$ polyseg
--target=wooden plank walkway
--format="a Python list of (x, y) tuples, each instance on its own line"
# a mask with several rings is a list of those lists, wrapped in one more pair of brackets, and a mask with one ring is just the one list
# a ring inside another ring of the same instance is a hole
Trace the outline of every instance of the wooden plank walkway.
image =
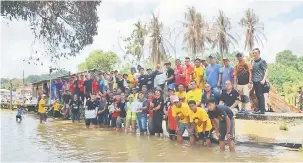
[(281, 113), (271, 112), (267, 112), (264, 114), (245, 114), (239, 113), (236, 115), (236, 119), (254, 120), (268, 120), (272, 121), (281, 120), (303, 120), (303, 113)]

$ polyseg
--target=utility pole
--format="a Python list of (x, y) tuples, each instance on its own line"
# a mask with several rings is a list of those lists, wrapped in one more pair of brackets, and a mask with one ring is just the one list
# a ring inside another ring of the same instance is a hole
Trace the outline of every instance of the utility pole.
[(50, 67), (49, 72), (49, 81), (50, 79), (49, 84), (49, 105), (51, 105), (51, 84), (52, 78), (51, 80), (52, 67)]
[(10, 110), (12, 110), (12, 81), (10, 79)]

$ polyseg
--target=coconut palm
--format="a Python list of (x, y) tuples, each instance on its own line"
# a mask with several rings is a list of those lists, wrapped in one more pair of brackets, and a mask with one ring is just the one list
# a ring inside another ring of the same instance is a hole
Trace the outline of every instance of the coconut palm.
[(184, 40), (183, 41), (186, 45), (186, 47), (190, 54), (195, 58), (198, 53), (202, 53), (205, 49), (205, 46), (206, 42), (212, 42), (211, 39), (211, 35), (208, 24), (206, 23), (201, 15), (201, 13), (197, 12), (196, 11), (195, 7), (190, 7), (192, 8), (188, 8), (188, 10), (185, 14), (185, 22), (182, 23), (184, 28), (185, 28)]
[(220, 10), (219, 13), (219, 15), (213, 25), (214, 38), (214, 46), (217, 46), (222, 58), (223, 56), (223, 54), (227, 54), (229, 51), (229, 46), (231, 43), (234, 47), (234, 43), (238, 44), (237, 43), (237, 41), (231, 33), (230, 34), (231, 26), (230, 19), (226, 16), (222, 10)]
[(266, 38), (263, 32), (264, 30), (263, 22), (262, 24), (259, 19), (259, 18), (254, 12), (252, 9), (247, 9), (245, 15), (245, 17), (241, 18), (240, 22), (238, 23), (246, 30), (245, 39), (245, 45), (244, 49), (247, 50), (251, 51), (254, 47), (255, 45), (255, 41), (263, 46), (263, 43), (261, 38), (262, 36), (265, 40)]
[(156, 64), (161, 64), (167, 57), (168, 54), (169, 56), (169, 47), (172, 47), (171, 43), (165, 37), (166, 33), (163, 32), (163, 26), (162, 22), (159, 21), (159, 17), (157, 16), (153, 13), (152, 16), (153, 16), (148, 26), (148, 30), (150, 39), (149, 45), (150, 43), (151, 59), (151, 60), (154, 66), (158, 65)]

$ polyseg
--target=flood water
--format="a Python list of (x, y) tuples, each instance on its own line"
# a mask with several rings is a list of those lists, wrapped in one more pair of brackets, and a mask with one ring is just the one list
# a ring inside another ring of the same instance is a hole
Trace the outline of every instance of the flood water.
[(177, 161), (190, 162), (194, 161), (199, 162), (209, 161), (214, 162), (230, 161), (228, 162), (239, 162), (256, 161), (260, 162), (287, 161), (303, 161), (303, 153), (295, 151), (290, 151), (273, 146), (265, 148), (264, 146), (240, 144), (236, 146), (236, 153), (230, 153), (227, 146), (226, 152), (219, 152), (219, 148), (216, 144), (210, 149), (194, 146), (190, 146), (186, 144), (180, 145), (168, 139), (144, 136), (142, 137), (134, 135), (114, 132), (107, 129), (93, 128), (85, 129), (83, 123), (77, 124), (73, 124), (69, 121), (51, 120), (45, 124), (39, 124), (38, 116), (32, 115), (25, 115), (23, 120), (20, 124), (15, 121), (15, 112), (1, 111), (1, 161), (8, 162), (30, 162), (34, 161), (43, 162), (60, 162), (64, 161), (73, 162), (91, 161), (96, 162), (112, 162), (117, 161), (121, 162), (128, 161), (179, 162)]

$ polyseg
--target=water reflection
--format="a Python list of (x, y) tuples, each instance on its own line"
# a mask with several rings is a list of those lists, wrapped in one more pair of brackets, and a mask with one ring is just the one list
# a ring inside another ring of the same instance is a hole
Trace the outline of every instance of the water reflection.
[(249, 161), (285, 161), (285, 159), (290, 157), (293, 159), (287, 159), (286, 161), (298, 161), (303, 160), (301, 153), (272, 148), (261, 148), (250, 146), (240, 145), (236, 146), (236, 153), (224, 152), (219, 152), (219, 148), (216, 144), (212, 149), (207, 149), (203, 147), (185, 145), (179, 145), (175, 142), (163, 138), (151, 137), (142, 137), (134, 135), (114, 132), (107, 129), (93, 128), (85, 129), (83, 124), (73, 124), (68, 121), (53, 121), (40, 125), (37, 116), (28, 115), (21, 124), (15, 122), (14, 113), (6, 112), (1, 112), (1, 161), (55, 161), (91, 161), (96, 162), (103, 161), (158, 161), (184, 161), (189, 162), (194, 161), (198, 162), (207, 161), (217, 162), (224, 161), (236, 161), (240, 162)]

